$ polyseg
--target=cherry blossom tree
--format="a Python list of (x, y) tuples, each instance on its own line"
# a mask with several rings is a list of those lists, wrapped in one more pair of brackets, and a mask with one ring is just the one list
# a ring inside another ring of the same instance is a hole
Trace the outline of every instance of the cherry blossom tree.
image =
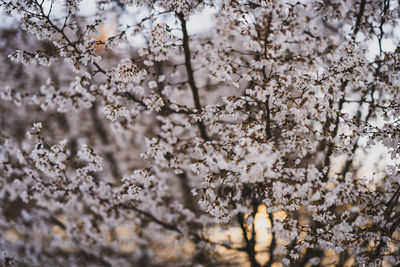
[[(0, 240), (2, 265), (11, 266), (253, 266), (375, 266), (400, 264), (400, 164), (400, 89), (399, 2), (392, 0), (301, 1), (283, 0), (100, 0), (92, 1), (0, 0), (0, 6), (8, 19), (0, 31), (0, 97)], [(365, 166), (366, 155), (377, 143), (389, 157)], [(197, 14), (208, 14), (210, 27), (193, 33), (190, 25)], [(373, 57), (370, 47), (375, 44), (379, 47)], [(370, 176), (359, 170), (366, 166)]]

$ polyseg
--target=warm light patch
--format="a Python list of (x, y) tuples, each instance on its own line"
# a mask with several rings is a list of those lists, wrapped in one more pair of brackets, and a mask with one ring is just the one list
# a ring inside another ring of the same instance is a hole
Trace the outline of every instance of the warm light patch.
[(10, 229), (6, 231), (5, 235), (5, 239), (10, 242), (15, 242), (19, 240), (20, 236), (20, 235), (14, 228), (10, 228)]
[(269, 252), (268, 254), (267, 249), (271, 243), (272, 239), (272, 235), (270, 231), (271, 223), (267, 210), (266, 206), (262, 204), (258, 206), (257, 212), (254, 223), (256, 232), (256, 240), (257, 242), (255, 248), (258, 252), (256, 256), (257, 260), (262, 264), (264, 264), (268, 261), (269, 257)]
[(124, 253), (128, 253), (134, 251), (137, 247), (136, 242), (135, 244), (134, 240), (133, 231), (134, 233), (136, 227), (133, 225), (122, 225), (117, 227), (116, 226), (115, 233), (118, 238), (119, 245), (121, 249)]
[[(54, 225), (52, 229), (52, 232), (58, 236), (65, 239), (67, 238), (67, 234), (66, 234), (65, 230), (64, 230), (58, 225)], [(60, 216), (56, 218), (58, 219), (57, 220), (61, 222), (62, 224), (66, 225), (67, 223), (66, 217)]]
[(98, 53), (102, 53), (105, 47), (105, 43), (108, 38), (116, 34), (116, 25), (114, 17), (111, 17), (106, 20), (104, 24), (103, 24), (97, 29), (98, 33), (98, 34), (95, 38), (95, 39), (97, 43), (96, 48), (96, 52)]
[[(272, 242), (271, 221), (265, 205), (261, 203), (258, 207), (254, 220), (254, 224), (256, 232), (256, 248), (257, 253), (256, 257), (260, 264), (265, 264), (269, 259), (269, 253), (268, 249)], [(232, 247), (240, 247), (244, 245), (243, 234), (240, 227), (230, 227), (225, 229), (217, 226), (216, 228), (210, 229), (207, 233), (210, 240), (216, 243), (222, 243), (228, 239)], [(216, 247), (216, 251), (221, 255), (229, 256), (232, 251), (221, 245)], [(285, 211), (278, 211), (273, 213), (273, 218), (278, 218), (283, 220), (287, 217)], [(244, 253), (237, 257), (242, 258), (245, 262), (247, 259), (247, 255)], [(247, 225), (249, 229), (247, 233), (249, 238), (251, 237), (251, 225)], [(282, 244), (281, 241), (277, 240), (277, 247)], [(279, 264), (274, 262), (273, 266), (282, 266)], [(250, 216), (249, 214), (245, 218), (247, 222)]]

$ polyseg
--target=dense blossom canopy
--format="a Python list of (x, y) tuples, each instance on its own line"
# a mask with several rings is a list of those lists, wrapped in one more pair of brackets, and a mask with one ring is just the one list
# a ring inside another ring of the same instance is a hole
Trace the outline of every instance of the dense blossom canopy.
[[(281, 0), (98, 0), (94, 1), (0, 0), (4, 24), (0, 31), (0, 235), (1, 259), (6, 266), (239, 266), (334, 266), (400, 264), (400, 165), (400, 87), (399, 2), (390, 0), (303, 1)], [(365, 166), (365, 156), (375, 144), (384, 145), (379, 151), (386, 151), (390, 157)], [(376, 51), (370, 49), (376, 43)]]

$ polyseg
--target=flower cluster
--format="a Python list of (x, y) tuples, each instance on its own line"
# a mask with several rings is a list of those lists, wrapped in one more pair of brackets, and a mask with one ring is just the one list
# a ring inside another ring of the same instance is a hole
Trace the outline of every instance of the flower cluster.
[[(397, 266), (400, 262), (400, 247), (397, 238), (400, 233), (400, 120), (400, 56), (399, 39), (394, 38), (398, 24), (398, 4), (395, 0), (301, 1), (282, 0), (200, 1), (155, 0), (151, 1), (74, 1), (0, 0), (0, 7), (13, 22), (0, 29), (0, 129), (0, 229), (1, 265), (130, 266), (231, 266), (245, 262), (252, 266), (303, 266), (334, 265)], [(210, 28), (203, 31), (193, 28), (199, 18), (212, 20)], [(375, 42), (377, 49), (368, 51), (367, 45)], [(82, 5), (94, 5), (90, 13)], [(99, 31), (113, 29), (100, 36)], [(391, 42), (394, 49), (384, 45)]]

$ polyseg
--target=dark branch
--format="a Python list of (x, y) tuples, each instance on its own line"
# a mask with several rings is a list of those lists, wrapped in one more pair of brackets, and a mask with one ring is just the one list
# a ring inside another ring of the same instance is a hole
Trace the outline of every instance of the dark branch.
[(359, 11), (357, 15), (355, 29), (354, 27), (353, 35), (353, 39), (355, 39), (357, 34), (359, 31), (364, 12), (365, 8), (366, 0), (361, 0)]
[(246, 247), (246, 251), (248, 255), (249, 260), (251, 264), (251, 267), (258, 267), (260, 266), (255, 257), (255, 254), (254, 247), (252, 244), (252, 240), (249, 240), (247, 233), (246, 224), (244, 220), (244, 215), (240, 213), (238, 216), (238, 221), (242, 231), (243, 237), (245, 241)]
[[(183, 36), (183, 45), (185, 60), (185, 65), (188, 77), (188, 82), (190, 86), (192, 93), (195, 106), (195, 107), (200, 113), (202, 107), (200, 101), (200, 99), (197, 86), (196, 85), (194, 78), (194, 73), (191, 62), (191, 54), (189, 44), (189, 37), (186, 24), (186, 21), (183, 14), (182, 13), (178, 13), (177, 15), (181, 23), (182, 30)], [(198, 121), (200, 122), (197, 122), (200, 132), (202, 138), (207, 141), (209, 138), (206, 132), (206, 129), (202, 121)]]

